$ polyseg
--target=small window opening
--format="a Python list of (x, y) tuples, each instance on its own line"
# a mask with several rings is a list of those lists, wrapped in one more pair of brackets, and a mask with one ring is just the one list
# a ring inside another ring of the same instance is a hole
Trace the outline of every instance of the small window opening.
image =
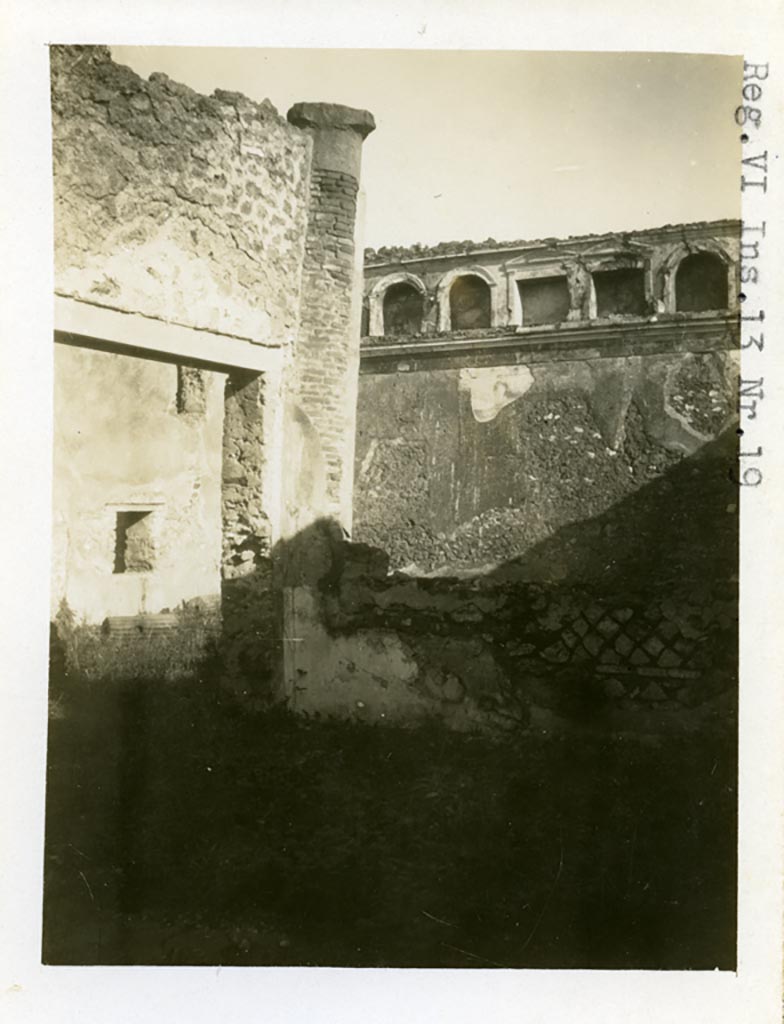
[(644, 275), (641, 268), (622, 268), (595, 272), (592, 274), (596, 296), (596, 312), (598, 317), (620, 315), (643, 316), (648, 312), (645, 294)]
[(523, 326), (560, 323), (567, 319), (570, 309), (570, 296), (567, 279), (563, 276), (519, 280), (517, 284), (521, 302)]
[(384, 336), (395, 336), (416, 334), (421, 332), (423, 315), (423, 298), (419, 290), (407, 282), (400, 282), (389, 286), (384, 294), (383, 305)]
[(728, 305), (728, 280), (727, 269), (723, 261), (715, 253), (700, 252), (687, 255), (681, 262), (676, 273), (675, 286), (677, 311), (692, 312), (726, 309)]
[(155, 550), (151, 529), (152, 515), (150, 510), (116, 512), (116, 523), (114, 573), (150, 572), (154, 568)]
[(450, 315), (451, 329), (454, 331), (486, 328), (491, 326), (491, 291), (489, 285), (479, 277), (471, 275), (456, 278), (450, 290)]

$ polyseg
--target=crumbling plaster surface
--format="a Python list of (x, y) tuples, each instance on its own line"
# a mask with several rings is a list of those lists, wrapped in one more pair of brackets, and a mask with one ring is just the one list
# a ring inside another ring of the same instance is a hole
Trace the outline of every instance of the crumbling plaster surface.
[[(72, 347), (55, 346), (53, 503), (54, 513), (52, 612), (64, 596), (78, 617), (96, 623), (111, 615), (131, 615), (143, 611), (155, 613), (195, 597), (216, 603), (220, 594), (220, 485), (224, 374), (204, 372), (204, 412), (177, 413), (177, 366)], [(156, 542), (155, 569), (149, 573), (114, 573), (116, 514), (124, 507), (152, 509), (151, 523)]]
[[(424, 572), (487, 567), (524, 554), (564, 525), (594, 518), (666, 471), (734, 422), (737, 362), (733, 354), (719, 351), (555, 362), (468, 372), (461, 369), (361, 375), (356, 464), (354, 539), (388, 550), (394, 567)], [(506, 373), (517, 390), (502, 386), (495, 401), (494, 382), (504, 383)], [(484, 399), (477, 404), (477, 383), (482, 382)]]
[[(473, 637), (465, 641), (434, 635), (429, 622), (419, 636), (415, 630), (401, 630), (392, 616), (388, 628), (362, 612), (352, 620), (336, 609), (342, 597), (348, 607), (353, 603), (351, 569), (342, 577), (343, 563), (336, 570), (335, 549), (316, 537), (312, 539), (319, 553), (310, 570), (311, 580), (284, 589), (284, 665), (285, 693), (291, 707), (304, 712), (334, 714), (361, 720), (404, 724), (436, 717), (454, 729), (484, 728), (488, 721), (481, 702), (500, 691), (506, 678), (491, 649)], [(442, 612), (444, 619), (454, 608), (454, 601), (448, 598)], [(332, 580), (325, 594), (324, 581), (327, 575)], [(412, 613), (403, 596), (402, 605)], [(383, 604), (379, 604), (377, 614), (382, 615)], [(360, 577), (366, 567), (359, 565)], [(390, 600), (402, 601), (399, 594)], [(354, 548), (341, 544), (343, 550)], [(412, 595), (414, 609), (417, 597)]]
[(158, 73), (145, 82), (129, 69), (112, 63), (105, 47), (54, 46), (51, 50), (55, 208), (56, 290), (60, 294), (111, 307), (244, 338), (257, 343), (281, 346), (294, 341), (298, 322), (300, 274), (305, 243), (311, 143), (307, 134), (280, 118), (268, 100), (258, 104), (239, 94), (218, 91), (208, 99)]
[[(286, 695), (292, 707), (308, 713), (338, 714), (360, 720), (409, 722), (436, 717), (456, 729), (594, 729), (637, 732), (690, 731), (731, 721), (736, 682), (737, 584), (731, 578), (730, 544), (721, 548), (709, 573), (665, 581), (646, 573), (646, 560), (657, 560), (660, 551), (638, 552), (622, 540), (619, 546), (643, 574), (636, 579), (628, 564), (606, 585), (529, 582), (518, 568), (469, 578), (416, 579), (389, 572), (385, 553), (362, 545), (343, 542), (324, 527), (302, 538), (298, 558), (308, 571), (288, 578), (284, 593), (286, 629), (284, 640)], [(663, 530), (676, 540), (680, 525), (662, 523)], [(610, 550), (617, 542), (606, 535), (599, 544)], [(662, 491), (652, 501), (661, 507)]]

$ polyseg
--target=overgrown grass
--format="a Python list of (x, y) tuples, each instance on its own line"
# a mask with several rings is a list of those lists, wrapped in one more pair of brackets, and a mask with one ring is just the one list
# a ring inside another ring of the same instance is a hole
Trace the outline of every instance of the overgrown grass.
[(44, 959), (52, 963), (286, 964), (343, 966), (731, 968), (734, 964), (735, 808), (734, 744), (728, 736), (649, 743), (585, 737), (511, 736), (503, 742), (450, 732), (434, 724), (410, 730), (297, 717), (283, 710), (248, 715), (197, 673), (189, 680), (149, 680), (134, 672), (112, 682), (73, 671), (63, 687), (62, 715), (50, 725)]
[(52, 698), (60, 700), (69, 688), (74, 692), (94, 684), (102, 686), (137, 680), (141, 681), (155, 679), (168, 682), (190, 679), (215, 655), (220, 623), (219, 615), (196, 605), (184, 604), (175, 610), (176, 625), (171, 629), (140, 636), (136, 634), (111, 634), (101, 627), (78, 622), (68, 603), (62, 600), (53, 624), (50, 660), (50, 689)]

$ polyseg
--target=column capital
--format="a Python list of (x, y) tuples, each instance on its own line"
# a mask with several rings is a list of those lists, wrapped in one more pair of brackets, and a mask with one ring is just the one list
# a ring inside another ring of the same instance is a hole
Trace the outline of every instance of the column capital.
[(295, 104), (289, 111), (287, 116), (290, 123), (308, 132), (313, 140), (313, 169), (319, 171), (329, 171), (349, 175), (358, 181), (360, 176), (362, 142), (375, 127), (374, 117), (369, 112), (336, 104), (303, 102)]
[(355, 132), (363, 141), (376, 127), (374, 117), (369, 111), (336, 104), (324, 103), (300, 102), (293, 105), (288, 112), (287, 117), (288, 121), (298, 127), (317, 131), (324, 130), (342, 130)]

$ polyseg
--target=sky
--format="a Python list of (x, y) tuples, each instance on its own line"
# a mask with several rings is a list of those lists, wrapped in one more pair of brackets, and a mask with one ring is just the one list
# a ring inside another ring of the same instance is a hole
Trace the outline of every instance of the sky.
[(293, 103), (304, 100), (342, 103), (371, 110), (378, 126), (364, 144), (362, 182), (367, 198), (364, 244), (374, 247), (493, 237), (498, 241), (647, 228), (668, 224), (739, 216), (739, 131), (732, 117), (739, 101), (741, 58), (713, 55), (536, 51), (246, 49), (112, 46), (113, 58), (145, 77), (158, 70), (206, 95), (218, 88), (241, 92), (258, 101), (268, 97), (283, 115)]

